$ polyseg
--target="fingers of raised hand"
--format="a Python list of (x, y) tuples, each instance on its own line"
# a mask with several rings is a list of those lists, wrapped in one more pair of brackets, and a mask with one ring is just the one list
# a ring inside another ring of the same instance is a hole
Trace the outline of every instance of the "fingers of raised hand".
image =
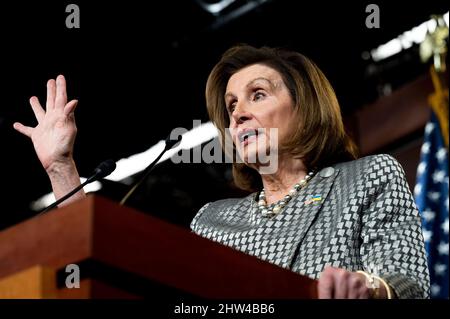
[(66, 81), (64, 76), (63, 75), (59, 75), (56, 80), (56, 86), (55, 107), (57, 108), (61, 108), (61, 109), (65, 107), (67, 103), (67, 96)]
[(64, 108), (64, 114), (67, 116), (69, 116), (73, 114), (78, 103), (78, 100), (72, 100), (66, 104)]
[(13, 124), (14, 129), (21, 133), (22, 134), (30, 138), (31, 138), (32, 133), (34, 128), (26, 126), (18, 122), (17, 122)]
[(39, 124), (45, 117), (45, 112), (40, 103), (37, 97), (33, 96), (34, 97), (31, 97), (29, 101), (35, 116)]
[(46, 109), (47, 111), (52, 110), (55, 108), (56, 87), (56, 83), (54, 79), (50, 79), (47, 83), (47, 94)]

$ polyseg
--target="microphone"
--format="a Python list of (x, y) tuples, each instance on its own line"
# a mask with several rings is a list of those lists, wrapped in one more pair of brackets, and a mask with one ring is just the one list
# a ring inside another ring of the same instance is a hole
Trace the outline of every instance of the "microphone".
[(170, 135), (166, 138), (165, 143), (165, 147), (155, 160), (149, 164), (143, 172), (142, 171), (142, 176), (138, 180), (133, 183), (131, 188), (128, 192), (122, 199), (119, 204), (123, 206), (128, 199), (136, 190), (143, 182), (148, 176), (153, 168), (166, 151), (170, 149), (182, 140), (182, 136), (180, 135), (175, 139), (170, 136)]
[(116, 167), (116, 163), (110, 159), (100, 163), (88, 179), (87, 177), (86, 181), (78, 186), (70, 192), (41, 211), (36, 216), (44, 214), (58, 205), (76, 193), (80, 190), (86, 185), (100, 179), (105, 177), (112, 173)]
[[(94, 171), (91, 177), (90, 176), (86, 182), (89, 183), (93, 181), (101, 179), (109, 175), (115, 170), (116, 166), (116, 164), (114, 160), (108, 159), (98, 165), (98, 166)], [(87, 181), (90, 180), (89, 182)]]

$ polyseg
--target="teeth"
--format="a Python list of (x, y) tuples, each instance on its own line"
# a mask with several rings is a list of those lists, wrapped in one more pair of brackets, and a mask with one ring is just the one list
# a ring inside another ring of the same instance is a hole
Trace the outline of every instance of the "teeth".
[(241, 134), (239, 138), (240, 142), (242, 142), (249, 138), (250, 136), (257, 135), (257, 131), (255, 130), (251, 130), (253, 131), (246, 131), (245, 133)]

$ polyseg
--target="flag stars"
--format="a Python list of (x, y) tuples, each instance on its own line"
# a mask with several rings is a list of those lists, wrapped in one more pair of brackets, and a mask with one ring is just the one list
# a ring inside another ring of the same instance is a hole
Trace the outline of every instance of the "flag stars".
[(431, 294), (434, 296), (438, 295), (441, 289), (439, 285), (434, 284), (432, 285), (431, 286)]
[(426, 124), (425, 129), (425, 134), (430, 134), (433, 130), (435, 128), (435, 124), (430, 122)]
[(432, 177), (434, 182), (436, 183), (440, 183), (444, 182), (446, 175), (445, 177), (445, 172), (442, 170), (440, 170), (433, 173)]
[(447, 266), (444, 264), (437, 263), (436, 265), (435, 263), (434, 270), (436, 275), (438, 276), (442, 276), (444, 275), (446, 270), (447, 270)]
[(417, 172), (420, 176), (421, 175), (425, 172), (427, 166), (426, 162), (422, 161), (424, 162), (419, 163), (417, 170)]
[(441, 147), (436, 154), (436, 157), (439, 162), (441, 162), (445, 160), (447, 156), (447, 152), (446, 148), (442, 147)]
[(428, 222), (432, 221), (435, 217), (435, 212), (434, 212), (429, 209), (427, 209), (422, 212), (422, 214), (423, 218)]
[(441, 227), (444, 233), (447, 234), (449, 233), (449, 221), (448, 216), (447, 218), (441, 225)]
[(414, 189), (417, 204), (423, 224), (422, 230), (423, 238), (426, 244), (427, 255), (432, 257), (428, 260), (431, 277), (431, 296), (434, 298), (448, 298), (448, 275), (449, 267), (448, 263), (449, 249), (448, 233), (449, 231), (449, 219), (448, 215), (449, 207), (449, 202), (448, 187), (449, 183), (448, 166), (448, 149), (444, 144), (442, 133), (437, 122), (436, 117), (432, 117), (431, 122), (426, 124), (424, 132), (424, 142), (421, 148), (421, 160), (417, 167), (417, 180)]
[(449, 209), (449, 198), (447, 195), (447, 199), (446, 199), (444, 204), (447, 211), (448, 213)]
[(430, 242), (430, 241), (432, 237), (432, 231), (424, 229), (423, 228), (423, 233), (424, 241), (426, 242)]
[(428, 154), (430, 150), (430, 146), (431, 146), (429, 142), (425, 142), (422, 146), (421, 148), (421, 152), (424, 154)]
[(432, 201), (435, 202), (437, 202), (438, 201), (440, 197), (440, 193), (438, 192), (431, 192), (431, 191), (427, 193), (428, 198)]
[(417, 197), (421, 194), (422, 190), (422, 184), (419, 184), (419, 183), (415, 185), (414, 192), (415, 196)]
[(444, 242), (440, 242), (440, 243), (437, 248), (440, 255), (448, 255), (449, 253), (449, 244)]

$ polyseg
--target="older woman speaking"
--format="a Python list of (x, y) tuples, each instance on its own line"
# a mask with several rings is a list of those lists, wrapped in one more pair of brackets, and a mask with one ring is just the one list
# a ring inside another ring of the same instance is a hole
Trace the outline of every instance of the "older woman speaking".
[[(254, 193), (244, 198), (223, 200), (206, 204), (198, 213), (190, 225), (195, 233), (298, 273), (319, 279), (318, 292), (320, 298), (427, 298), (429, 294), (429, 277), (419, 214), (399, 163), (389, 155), (377, 155), (356, 159), (355, 147), (345, 132), (336, 96), (327, 79), (315, 64), (299, 53), (268, 48), (256, 48), (244, 45), (230, 48), (210, 73), (206, 89), (206, 98), (209, 115), (221, 133), (223, 140), (230, 133), (234, 145), (231, 156), (237, 155), (244, 161), (233, 163), (234, 178), (237, 185)], [(268, 165), (258, 160), (260, 154), (277, 153), (277, 169), (268, 173), (263, 171)], [(270, 133), (274, 128), (278, 133), (275, 146)]]
[[(375, 155), (357, 159), (355, 147), (345, 132), (336, 96), (327, 79), (315, 64), (299, 53), (289, 51), (240, 45), (229, 49), (211, 72), (206, 87), (207, 106), (210, 117), (220, 131), (225, 152), (240, 159), (232, 164), (236, 185), (253, 193), (245, 198), (219, 200), (205, 205), (194, 218), (191, 225), (193, 231), (197, 234), (277, 265), (318, 280), (318, 298), (427, 298), (429, 294), (429, 277), (419, 214), (399, 163), (390, 155)], [(63, 75), (47, 83), (47, 101), (45, 111), (36, 98), (32, 97), (30, 102), (39, 124), (34, 128), (15, 123), (14, 128), (32, 139), (37, 155), (49, 175), (55, 195), (58, 199), (78, 185), (80, 181), (72, 155), (76, 131), (74, 112), (77, 101), (67, 101), (66, 84)], [(226, 147), (227, 136), (231, 137), (232, 143), (231, 149)], [(85, 196), (81, 190), (71, 201)]]

